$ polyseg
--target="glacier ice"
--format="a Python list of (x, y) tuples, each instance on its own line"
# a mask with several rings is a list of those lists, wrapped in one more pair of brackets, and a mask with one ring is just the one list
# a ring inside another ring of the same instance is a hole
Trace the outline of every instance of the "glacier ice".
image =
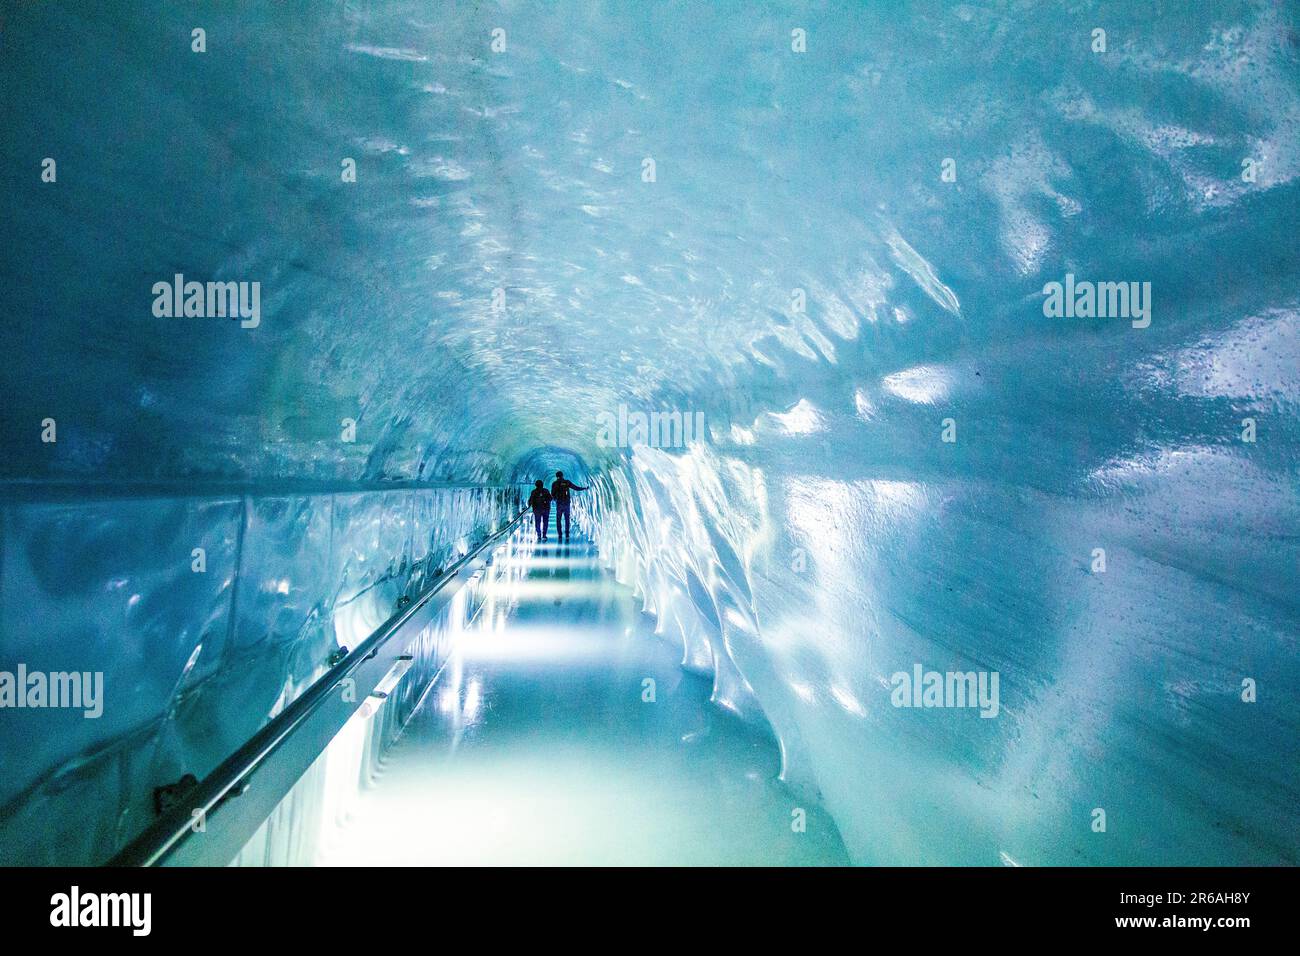
[[(788, 783), (821, 797), (856, 863), (1297, 863), (1300, 505), (1299, 75), (1296, 10), (1261, 0), (1178, 6), (1085, 2), (1063, 10), (1001, 1), (883, 5), (391, 3), (165, 10), (29, 4), (6, 10), (0, 40), (4, 85), (6, 361), (0, 365), (3, 501), (0, 664), (104, 670), (109, 704), (104, 720), (0, 713), (3, 857), (94, 861), (140, 824), (147, 789), (183, 768), (209, 766), (307, 682), (341, 628), (360, 634), (409, 585), (417, 551), (446, 551), (503, 518), (519, 481), (554, 468), (594, 476), (591, 510), (603, 556), (639, 593), (688, 669), (712, 676), (714, 701), (774, 733)], [(893, 707), (890, 676), (914, 668), (999, 673), (1000, 715)], [(151, 287), (179, 273), (196, 280), (261, 282), (261, 323), (153, 316)], [(1070, 274), (1096, 282), (1151, 282), (1152, 323), (1044, 316), (1042, 288)], [(684, 448), (601, 443), (599, 417), (620, 409), (703, 414), (710, 437)], [(105, 807), (101, 831), (68, 817), (72, 805)], [(189, 571), (200, 546), (209, 572)]]
[(102, 715), (87, 720), (80, 710), (6, 706), (0, 728), (5, 773), (0, 778), (0, 859), (7, 863), (66, 865), (103, 862), (153, 818), (153, 788), (209, 772), (326, 671), (332, 650), (355, 647), (393, 613), (400, 597), (421, 592), (431, 577), (518, 511), (518, 492), (508, 488), (451, 487), (418, 489), (208, 497), (133, 497), (63, 502), (9, 500), (0, 509), (4, 532), (0, 558), (0, 670), (103, 674)]

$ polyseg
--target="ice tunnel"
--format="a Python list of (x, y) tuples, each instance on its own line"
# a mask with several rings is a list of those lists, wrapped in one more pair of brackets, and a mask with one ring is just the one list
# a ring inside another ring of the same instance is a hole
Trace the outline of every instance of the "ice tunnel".
[[(290, 0), (271, 4), (21, 3), (0, 9), (4, 223), (0, 537), (0, 863), (27, 865), (178, 859), (209, 863), (610, 862), (1021, 866), (1296, 864), (1300, 845), (1300, 499), (1300, 13), (1282, 2), (587, 3)], [(526, 502), (560, 470), (574, 483), (570, 535), (541, 538)]]

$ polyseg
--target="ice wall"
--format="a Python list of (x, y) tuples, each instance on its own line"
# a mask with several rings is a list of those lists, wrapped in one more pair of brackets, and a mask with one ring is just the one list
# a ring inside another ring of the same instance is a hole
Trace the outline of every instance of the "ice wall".
[[(717, 670), (719, 702), (775, 729), (792, 782), (822, 794), (861, 862), (1295, 862), (1299, 709), (1296, 705), (1300, 319), (1298, 29), (1294, 5), (1273, 2), (800, 4), (375, 2), (270, 4), (266, 7), (24, 4), (4, 11), (3, 190), (12, 240), (0, 271), (8, 308), (0, 473), (13, 484), (124, 485), (147, 481), (499, 481), (573, 453), (601, 475), (601, 539), (696, 667)], [(892, 707), (889, 677), (915, 665), (999, 672), (1000, 715)], [(179, 272), (192, 279), (261, 282), (260, 324), (155, 317), (151, 287)], [(1150, 319), (1047, 316), (1042, 290), (1065, 279), (1150, 283)], [(606, 433), (610, 416), (657, 411), (704, 415), (705, 436), (684, 449)], [(42, 159), (57, 159), (57, 182), (42, 182)]]
[[(601, 488), (601, 546), (626, 580), (638, 586), (666, 638), (682, 644), (684, 665), (715, 677), (715, 701), (750, 719), (767, 722), (781, 741), (787, 781), (826, 802), (857, 862), (893, 864), (1257, 864), (1295, 861), (1296, 711), (1288, 689), (1299, 676), (1294, 643), (1297, 506), (1291, 486), (1225, 454), (1171, 454), (1162, 460), (1099, 470), (1072, 495), (1044, 492), (927, 469), (910, 477), (826, 477), (808, 468), (806, 444), (773, 436), (769, 442), (723, 452), (698, 447), (681, 456), (646, 450), (634, 456), (631, 481), (619, 474)], [(987, 719), (976, 709), (906, 709), (893, 706), (891, 677), (921, 664), (926, 670), (999, 673), (999, 711)], [(1257, 703), (1242, 702), (1246, 677), (1261, 689)], [(1094, 573), (1093, 547), (1106, 549), (1106, 572)], [(1225, 488), (1244, 495), (1224, 516)], [(1092, 831), (1097, 808), (1106, 812), (1106, 832)]]
[(436, 573), (517, 512), (518, 491), (472, 487), (394, 491), (9, 503), (0, 509), (0, 671), (101, 674), (102, 692), (93, 708), (6, 707), (0, 724), (0, 861), (25, 864), (100, 864), (153, 819), (153, 789), (192, 773), (200, 779), (325, 672), (332, 650), (355, 647), (396, 610), (397, 598), (424, 590)]
[[(443, 604), (405, 648), (411, 665), (381, 699), (373, 694), (358, 709), (235, 858), (234, 866), (297, 866), (328, 865), (330, 852), (345, 835), (365, 789), (373, 784), (388, 751), (430, 693), (436, 679), (438, 701), (461, 700), (475, 690), (466, 684), (464, 666), (452, 653), (462, 634), (480, 613), (491, 616), (496, 606), (492, 591), (508, 579), (522, 577), (526, 566), (526, 529), (505, 537), (494, 549), (491, 562), (474, 575)], [(457, 708), (449, 718), (458, 731), (463, 712)]]

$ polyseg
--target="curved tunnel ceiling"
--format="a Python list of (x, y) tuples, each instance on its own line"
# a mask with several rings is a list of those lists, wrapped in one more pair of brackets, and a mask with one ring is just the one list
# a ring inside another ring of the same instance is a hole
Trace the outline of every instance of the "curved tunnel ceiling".
[[(1296, 346), (1296, 244), (1274, 239), (1294, 219), (1299, 111), (1294, 23), (1272, 3), (1190, 7), (1175, 21), (1127, 4), (1048, 12), (1031, 5), (925, 4), (905, 19), (885, 5), (852, 10), (722, 5), (437, 5), (398, 2), (276, 5), (261, 12), (18, 8), (5, 13), (6, 113), (2, 127), (13, 240), (3, 268), (13, 335), (5, 369), (7, 478), (497, 478), (534, 447), (558, 446), (607, 462), (594, 415), (629, 408), (704, 411), (713, 441), (742, 444), (766, 421), (829, 471), (917, 467), (918, 432), (936, 429), (940, 402), (994, 440), (967, 448), (965, 468), (1000, 475), (1011, 434), (1026, 452), (1016, 465), (1032, 485), (1067, 482), (1115, 459), (1208, 440), (1201, 405), (1218, 397), (1295, 407), (1295, 375), (1266, 356)], [(1155, 280), (1152, 327), (1044, 318), (1042, 286), (1070, 272), (1103, 280)], [(261, 282), (261, 325), (153, 316), (151, 286), (178, 273), (189, 279)], [(46, 415), (62, 423), (57, 447), (31, 440)], [(39, 181), (42, 158), (57, 157), (57, 185)], [(1093, 54), (1090, 34), (1104, 20), (1109, 50)], [(1242, 181), (1242, 157), (1260, 158), (1256, 182)], [(357, 420), (356, 442), (338, 441), (341, 420)], [(206, 53), (191, 52), (192, 28), (205, 29)], [(791, 50), (794, 28), (806, 31), (807, 53)], [(1206, 336), (1229, 335), (1225, 357)], [(808, 447), (798, 435), (837, 436)]]
[(570, 480), (579, 485), (586, 484), (590, 479), (591, 472), (589, 466), (582, 456), (571, 450), (547, 446), (534, 449), (515, 462), (509, 473), (509, 477), (512, 483), (523, 483), (531, 485), (535, 480), (543, 480), (548, 487), (556, 471), (562, 471)]

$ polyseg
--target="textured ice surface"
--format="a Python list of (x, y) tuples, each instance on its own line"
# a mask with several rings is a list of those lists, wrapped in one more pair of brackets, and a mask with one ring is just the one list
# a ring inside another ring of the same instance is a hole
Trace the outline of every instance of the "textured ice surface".
[[(500, 479), (581, 459), (601, 473), (601, 545), (644, 595), (690, 666), (716, 675), (716, 699), (776, 731), (791, 782), (819, 790), (858, 862), (1185, 863), (1296, 862), (1300, 767), (1298, 521), (1300, 71), (1295, 8), (1274, 2), (1025, 4), (435, 4), (412, 2), (184, 8), (26, 4), (6, 9), (3, 22), (6, 348), (0, 470), (17, 481)], [(914, 665), (1001, 673), (1001, 715), (893, 709), (887, 678)], [(262, 324), (152, 317), (150, 287), (174, 275), (262, 282)], [(1152, 282), (1152, 323), (1043, 317), (1041, 289), (1069, 273), (1093, 281)], [(622, 406), (705, 412), (711, 439), (687, 451), (602, 448), (595, 416)], [(224, 599), (187, 580), (186, 611), (159, 608), (174, 658)], [(211, 514), (133, 518), (193, 524), (218, 553), (229, 546), (216, 503)], [(9, 588), (15, 527), (6, 522), (6, 620), (36, 616)], [(101, 602), (67, 597), (41, 613), (84, 620)], [(166, 696), (170, 678), (141, 679), (141, 707)], [(280, 627), (273, 601), (248, 607), (260, 627)], [(38, 441), (43, 418), (58, 420), (58, 443)], [(39, 180), (45, 156), (58, 158), (58, 183)], [(356, 442), (338, 441), (341, 419), (357, 420)], [(193, 28), (206, 29), (207, 53), (190, 52)], [(357, 183), (340, 181), (342, 159), (356, 159)], [(1257, 681), (1258, 702), (1241, 702), (1243, 679)], [(807, 53), (791, 51), (791, 30), (806, 30)]]
[(102, 716), (86, 718), (82, 709), (5, 709), (0, 724), (0, 860), (10, 863), (101, 863), (152, 818), (152, 789), (189, 773), (203, 777), (326, 670), (331, 650), (357, 645), (395, 611), (398, 597), (423, 590), (434, 570), (444, 567), (517, 510), (514, 490), (446, 488), (362, 493), (196, 498), (108, 499), (70, 503), (10, 503), (0, 508), (4, 531), (0, 562), (0, 671), (103, 673)]
[[(537, 544), (527, 530), (511, 555), (496, 561), (477, 620), (460, 638), (445, 671), (397, 745), (380, 762), (340, 828), (327, 819), (318, 862), (334, 865), (567, 865), (644, 865), (839, 864), (848, 860), (834, 826), (815, 805), (805, 806), (774, 778), (778, 761), (773, 743), (708, 703), (709, 682), (681, 673), (675, 653), (649, 633), (651, 624), (626, 586), (616, 585), (581, 534), (568, 543)], [(653, 701), (644, 700), (646, 679), (654, 681)], [(798, 809), (804, 810), (803, 828), (790, 826)]]

